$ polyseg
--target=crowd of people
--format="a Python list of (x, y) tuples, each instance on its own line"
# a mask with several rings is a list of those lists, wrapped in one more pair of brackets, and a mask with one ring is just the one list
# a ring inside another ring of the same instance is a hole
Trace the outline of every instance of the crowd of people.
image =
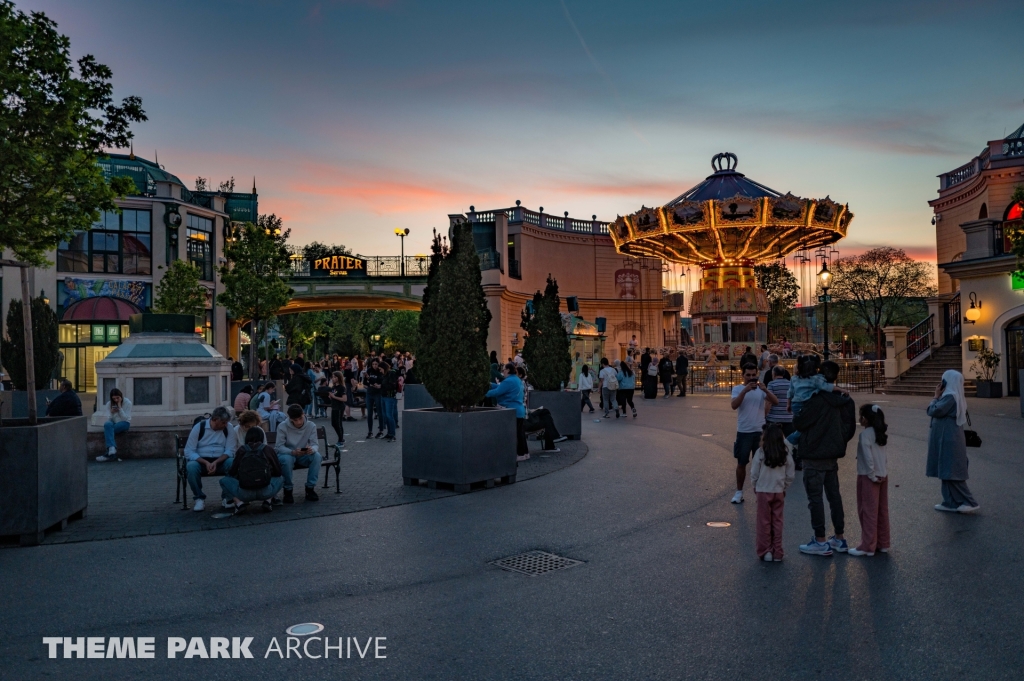
[[(782, 533), (786, 492), (800, 469), (808, 503), (813, 537), (798, 550), (809, 555), (830, 556), (837, 552), (857, 556), (869, 556), (890, 551), (887, 454), (888, 428), (884, 413), (878, 404), (862, 404), (858, 411), (851, 396), (837, 387), (840, 368), (834, 361), (821, 362), (815, 354), (799, 357), (796, 377), (778, 364), (777, 357), (762, 358), (763, 374), (759, 374), (757, 358), (744, 358), (742, 383), (733, 388), (731, 406), (737, 413), (737, 430), (733, 451), (736, 462), (736, 490), (730, 502), (743, 503), (747, 464), (757, 500), (756, 555), (769, 563), (784, 559)], [(934, 509), (945, 512), (974, 513), (980, 508), (966, 484), (968, 463), (964, 427), (967, 417), (963, 375), (956, 370), (946, 371), (926, 411), (931, 418), (926, 476), (940, 478), (942, 501)], [(838, 459), (845, 457), (847, 444), (855, 436), (857, 424), (863, 427), (857, 443), (857, 510), (861, 528), (860, 542), (849, 543), (845, 536), (845, 515), (840, 487)], [(827, 533), (824, 500), (828, 501), (832, 534)]]

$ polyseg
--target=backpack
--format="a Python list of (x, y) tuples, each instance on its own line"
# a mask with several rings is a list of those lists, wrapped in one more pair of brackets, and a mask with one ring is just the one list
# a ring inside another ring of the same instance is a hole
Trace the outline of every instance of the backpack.
[(616, 375), (612, 374), (608, 378), (604, 379), (603, 387), (612, 390), (617, 390), (619, 387), (618, 381)]
[(254, 411), (258, 410), (259, 402), (260, 398), (265, 393), (259, 392), (252, 396), (249, 401), (248, 405), (248, 409)]
[(659, 375), (659, 371), (658, 367), (659, 366), (652, 362), (648, 366), (647, 371), (648, 375), (653, 377), (657, 377)]
[(258, 490), (266, 487), (271, 483), (272, 471), (271, 466), (263, 452), (264, 444), (255, 446), (246, 444), (237, 471), (237, 476), (240, 488), (248, 490)]
[(205, 434), (207, 420), (212, 416), (209, 414), (205, 414), (196, 417), (193, 421), (193, 427), (197, 424), (199, 424), (199, 430), (198, 434), (197, 443), (202, 440)]

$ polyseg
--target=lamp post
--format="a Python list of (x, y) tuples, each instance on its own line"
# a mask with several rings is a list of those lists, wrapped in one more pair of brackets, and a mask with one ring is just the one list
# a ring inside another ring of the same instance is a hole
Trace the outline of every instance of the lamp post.
[(824, 304), (824, 347), (823, 356), (827, 361), (830, 355), (829, 346), (828, 309), (829, 297), (828, 293), (831, 273), (828, 269), (828, 263), (824, 260), (821, 271), (817, 274), (823, 295), (819, 297), (819, 301)]
[(396, 227), (395, 232), (396, 236), (399, 236), (401, 240), (401, 253), (400, 268), (401, 276), (405, 277), (406, 271), (404, 256), (404, 239), (410, 232), (409, 228), (402, 229)]

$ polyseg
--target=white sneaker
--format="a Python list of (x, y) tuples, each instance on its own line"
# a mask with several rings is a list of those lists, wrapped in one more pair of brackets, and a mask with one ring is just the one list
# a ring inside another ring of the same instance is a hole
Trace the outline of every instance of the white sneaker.
[(557, 443), (568, 440), (568, 436), (562, 436), (553, 440), (554, 443)]
[(980, 505), (971, 506), (966, 504), (963, 504), (954, 510), (962, 514), (971, 514), (976, 512), (980, 509)]
[(109, 455), (105, 456), (100, 456), (96, 457), (95, 461), (100, 462), (110, 462), (120, 460), (114, 455)]
[(890, 549), (888, 548), (879, 548), (878, 550), (882, 553), (888, 553)]
[(731, 500), (731, 503), (738, 504), (743, 502), (743, 490), (737, 490)]
[(107, 452), (108, 456), (116, 456), (117, 452), (117, 451), (116, 447), (109, 447)]
[(233, 501), (226, 499), (222, 499), (222, 508), (229, 509), (234, 509), (235, 505)]
[(770, 551), (765, 553), (762, 559), (765, 562), (773, 562), (773, 556), (771, 552)]
[(856, 548), (849, 548), (847, 552), (849, 555), (857, 557), (864, 556), (874, 556), (874, 552), (863, 551)]
[(198, 512), (205, 510), (205, 499), (196, 499), (192, 510)]
[(519, 456), (517, 456), (517, 462), (520, 462), (525, 461), (530, 459), (530, 454), (529, 453)]
[(956, 508), (947, 506), (941, 503), (934, 505), (934, 509), (938, 511), (949, 512), (956, 512), (960, 509)]

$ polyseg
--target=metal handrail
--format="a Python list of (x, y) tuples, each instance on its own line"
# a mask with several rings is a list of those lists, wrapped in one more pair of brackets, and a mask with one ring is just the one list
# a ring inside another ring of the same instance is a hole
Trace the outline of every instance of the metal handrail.
[(907, 345), (892, 357), (896, 359), (905, 352), (908, 361), (911, 361), (918, 356), (922, 354), (934, 344), (934, 340), (928, 340), (934, 338), (934, 315), (930, 315), (910, 329), (907, 333)]

